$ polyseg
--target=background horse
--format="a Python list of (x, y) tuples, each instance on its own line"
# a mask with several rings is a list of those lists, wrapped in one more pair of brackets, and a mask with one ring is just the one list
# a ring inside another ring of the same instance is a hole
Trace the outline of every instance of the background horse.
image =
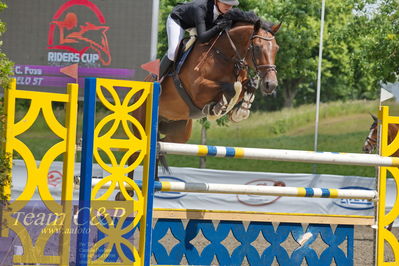
[[(369, 134), (366, 138), (363, 148), (364, 153), (369, 153), (369, 154), (376, 150), (378, 141), (378, 119), (375, 115), (371, 115), (373, 119), (373, 122), (370, 128)], [(388, 144), (392, 143), (393, 141), (396, 137), (398, 133), (399, 129), (399, 125), (397, 124), (388, 124)], [(393, 157), (399, 157), (399, 150), (396, 151), (396, 152), (391, 155)], [(387, 228), (390, 232), (392, 230), (393, 222), (387, 226)]]
[[(370, 130), (368, 136), (367, 136), (363, 147), (363, 151), (366, 153), (372, 153), (377, 148), (378, 132), (378, 119), (375, 115), (371, 115), (373, 119), (373, 122), (370, 128)], [(394, 140), (398, 133), (399, 129), (399, 125), (395, 124), (389, 124), (388, 127), (388, 144), (392, 143), (393, 139)], [(399, 157), (399, 150), (390, 156), (396, 157)]]

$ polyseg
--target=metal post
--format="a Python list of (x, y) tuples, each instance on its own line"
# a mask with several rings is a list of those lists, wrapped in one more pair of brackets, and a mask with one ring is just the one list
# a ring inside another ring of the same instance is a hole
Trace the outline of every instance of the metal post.
[(325, 6), (325, 0), (322, 0), (321, 18), (320, 33), (319, 55), (318, 62), (317, 86), (316, 107), (315, 128), (314, 149), (314, 151), (317, 151), (318, 143), (318, 134), (319, 114), (320, 97), (321, 77), (322, 60), (323, 46), (323, 42), (324, 26)]

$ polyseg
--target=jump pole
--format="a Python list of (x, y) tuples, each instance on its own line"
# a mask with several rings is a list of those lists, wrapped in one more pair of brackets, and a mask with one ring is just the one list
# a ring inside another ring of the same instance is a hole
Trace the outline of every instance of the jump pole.
[(320, 152), (293, 150), (275, 149), (245, 148), (202, 145), (188, 144), (182, 144), (163, 142), (158, 142), (158, 152), (166, 154), (198, 156), (202, 156), (225, 157), (247, 159), (260, 160), (288, 161), (291, 162), (317, 163), (326, 164), (349, 165), (388, 167), (399, 167), (399, 158), (395, 157), (384, 157), (379, 155), (369, 154), (347, 153), (325, 152)]
[[(364, 199), (372, 201), (377, 201), (378, 195), (377, 191), (371, 190), (349, 189), (312, 188), (306, 187), (291, 187), (269, 186), (246, 185), (236, 184), (199, 183), (155, 181), (154, 185), (155, 191), (170, 192), (182, 192), (205, 193), (232, 194), (252, 195), (275, 196), (301, 197), (318, 198), (360, 199)], [(110, 182), (103, 184), (102, 188), (106, 189), (110, 187)], [(135, 180), (136, 184), (141, 188), (142, 182), (141, 181)], [(93, 179), (93, 186), (100, 181), (97, 179)], [(116, 188), (118, 188), (120, 184), (116, 183)]]

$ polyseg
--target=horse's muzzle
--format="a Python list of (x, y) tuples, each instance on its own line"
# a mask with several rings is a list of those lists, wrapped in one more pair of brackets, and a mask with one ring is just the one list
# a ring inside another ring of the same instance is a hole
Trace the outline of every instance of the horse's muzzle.
[(363, 150), (364, 153), (370, 154), (374, 151), (374, 147), (371, 145), (367, 144), (365, 145), (364, 145), (362, 150)]
[(273, 93), (276, 89), (278, 85), (278, 82), (274, 80), (262, 80), (260, 83), (260, 89), (263, 95), (269, 95), (273, 94)]

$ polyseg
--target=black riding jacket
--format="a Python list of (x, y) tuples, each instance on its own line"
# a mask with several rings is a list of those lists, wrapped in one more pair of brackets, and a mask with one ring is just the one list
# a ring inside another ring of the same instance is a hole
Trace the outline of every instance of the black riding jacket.
[(198, 40), (201, 42), (207, 42), (218, 33), (221, 29), (215, 24), (213, 20), (214, 16), (214, 0), (196, 0), (186, 3), (180, 3), (172, 10), (171, 17), (173, 19), (185, 30), (191, 28), (196, 27)]

